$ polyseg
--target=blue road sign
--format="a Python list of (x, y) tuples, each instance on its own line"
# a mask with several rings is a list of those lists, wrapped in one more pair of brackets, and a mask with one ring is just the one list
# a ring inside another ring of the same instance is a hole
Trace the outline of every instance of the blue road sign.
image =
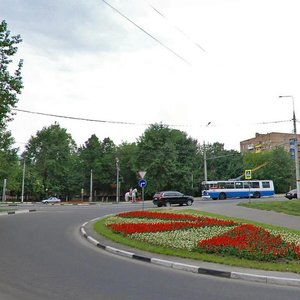
[(147, 185), (147, 181), (145, 179), (141, 179), (138, 181), (138, 185), (143, 188), (144, 187), (148, 186)]

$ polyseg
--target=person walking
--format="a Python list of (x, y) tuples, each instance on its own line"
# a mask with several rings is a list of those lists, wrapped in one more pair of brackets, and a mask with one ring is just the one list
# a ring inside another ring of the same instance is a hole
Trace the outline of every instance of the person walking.
[(135, 187), (132, 191), (132, 202), (136, 202), (137, 190)]

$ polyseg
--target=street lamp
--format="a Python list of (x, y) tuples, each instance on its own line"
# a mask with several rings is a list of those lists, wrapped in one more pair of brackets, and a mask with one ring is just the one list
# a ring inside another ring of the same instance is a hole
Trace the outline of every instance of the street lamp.
[(116, 167), (117, 173), (117, 177), (116, 181), (117, 179), (116, 194), (116, 202), (119, 203), (120, 194), (119, 179), (119, 170), (120, 172), (119, 164), (119, 160), (117, 156), (116, 158)]
[(93, 194), (92, 196), (93, 190), (93, 171), (91, 168), (90, 173), (90, 193), (89, 202), (92, 202), (93, 198)]
[(25, 176), (25, 167), (26, 167), (25, 163), (25, 159), (24, 157), (23, 166), (22, 180), (22, 184), (21, 197), (21, 203), (25, 202), (24, 201), (24, 192)]
[(300, 184), (299, 167), (298, 148), (297, 132), (296, 125), (296, 119), (294, 101), (294, 97), (291, 95), (281, 95), (283, 96), (279, 96), (279, 98), (290, 98), (292, 99), (293, 109), (293, 130), (295, 142), (294, 148), (295, 154), (295, 162), (296, 176), (296, 180), (297, 198), (299, 198), (300, 196)]
[[(204, 182), (206, 185), (207, 179), (207, 165), (206, 150), (205, 140), (204, 139), (203, 146), (203, 150), (204, 166)], [(208, 122), (206, 126), (204, 127), (208, 127), (211, 123), (212, 122)]]

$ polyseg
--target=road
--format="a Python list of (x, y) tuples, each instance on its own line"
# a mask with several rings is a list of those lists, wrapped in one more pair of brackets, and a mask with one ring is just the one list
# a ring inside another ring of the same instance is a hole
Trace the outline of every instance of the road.
[[(63, 206), (41, 205), (34, 207), (38, 210), (32, 213), (0, 216), (0, 225), (1, 252), (0, 259), (0, 300), (64, 300), (124, 299), (159, 299), (169, 300), (184, 299), (204, 299), (209, 300), (262, 299), (266, 300), (299, 299), (299, 288), (260, 284), (190, 273), (145, 263), (114, 255), (93, 246), (79, 235), (79, 228), (81, 224), (93, 218), (120, 211), (136, 209), (141, 207), (134, 204), (121, 204), (117, 205), (81, 206)], [(197, 203), (194, 207), (208, 205), (203, 203)], [(222, 205), (227, 205), (225, 201)]]

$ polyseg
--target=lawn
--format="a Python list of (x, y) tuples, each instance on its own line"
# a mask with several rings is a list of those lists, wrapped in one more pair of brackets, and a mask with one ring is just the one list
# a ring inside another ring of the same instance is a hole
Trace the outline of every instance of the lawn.
[(256, 202), (240, 203), (237, 205), (241, 206), (245, 206), (246, 207), (258, 209), (272, 211), (283, 213), (291, 215), (300, 216), (300, 200), (288, 200), (284, 201), (264, 201), (260, 202), (254, 201)]
[(300, 231), (247, 221), (240, 219), (221, 216), (190, 209), (176, 210), (157, 209), (153, 210), (126, 212), (107, 217), (96, 222), (94, 228), (98, 233), (118, 243), (150, 252), (230, 265), (258, 269), (300, 273)]

